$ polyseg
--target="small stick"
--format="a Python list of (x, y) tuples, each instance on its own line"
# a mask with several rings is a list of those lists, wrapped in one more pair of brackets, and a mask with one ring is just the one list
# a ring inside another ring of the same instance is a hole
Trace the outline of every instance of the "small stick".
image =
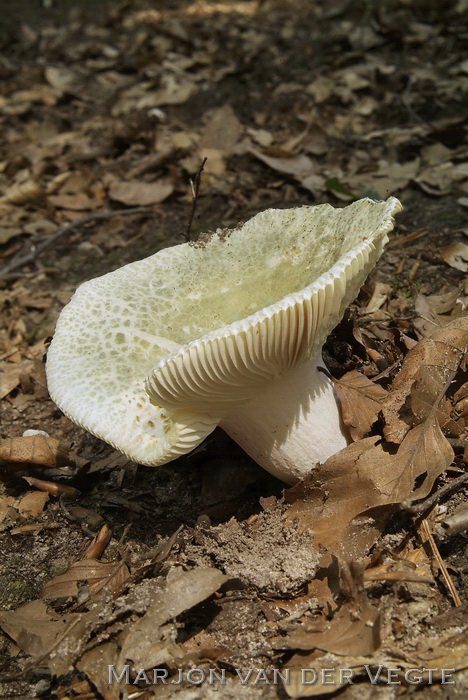
[(468, 480), (468, 471), (443, 486), (425, 500), (419, 504), (406, 506), (404, 501), (401, 505), (402, 509), (415, 515), (420, 515), (435, 506), (441, 498), (455, 491)]
[(424, 518), (421, 522), (419, 527), (421, 539), (428, 543), (436, 560), (446, 584), (449, 591), (453, 599), (455, 606), (461, 606), (462, 602), (444, 563), (431, 532), (428, 521)]
[(437, 532), (441, 537), (445, 537), (458, 534), (468, 529), (468, 507), (466, 507), (462, 510), (456, 512), (441, 522)]
[(189, 180), (191, 188), (192, 199), (192, 203), (191, 210), (187, 227), (186, 231), (183, 235), (186, 241), (190, 241), (190, 237), (192, 225), (196, 209), (198, 199), (202, 173), (207, 160), (206, 156), (202, 162), (196, 174), (194, 181), (191, 179)]
[(144, 215), (149, 215), (153, 212), (147, 207), (134, 207), (134, 208), (104, 212), (98, 212), (91, 214), (85, 216), (57, 229), (54, 234), (36, 246), (32, 246), (30, 252), (15, 259), (14, 259), (0, 270), (0, 279), (4, 278), (11, 272), (32, 262), (47, 248), (54, 243), (60, 238), (71, 231), (91, 222), (108, 219), (117, 216)]

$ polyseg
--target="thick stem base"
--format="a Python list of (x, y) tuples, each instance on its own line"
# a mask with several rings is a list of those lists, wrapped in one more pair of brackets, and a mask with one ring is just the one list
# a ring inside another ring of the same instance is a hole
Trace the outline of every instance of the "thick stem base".
[(220, 425), (258, 464), (283, 481), (293, 484), (311, 473), (317, 465), (345, 447), (350, 440), (342, 421), (332, 382), (318, 367), (324, 365), (320, 355), (295, 368), (246, 405), (222, 421)]

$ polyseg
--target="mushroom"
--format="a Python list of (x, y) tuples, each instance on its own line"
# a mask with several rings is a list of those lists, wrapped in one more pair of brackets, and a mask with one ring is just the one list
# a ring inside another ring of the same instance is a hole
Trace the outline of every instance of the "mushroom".
[(322, 205), (263, 211), (233, 230), (221, 229), (197, 241), (171, 247), (81, 285), (60, 315), (46, 363), (50, 396), (68, 417), (142, 465), (163, 465), (192, 450), (219, 425), (260, 465), (287, 483), (295, 483), (343, 447), (349, 442), (331, 380), (322, 371), (321, 347), (380, 256), (401, 203), (390, 197), (386, 202), (361, 199), (343, 208)]

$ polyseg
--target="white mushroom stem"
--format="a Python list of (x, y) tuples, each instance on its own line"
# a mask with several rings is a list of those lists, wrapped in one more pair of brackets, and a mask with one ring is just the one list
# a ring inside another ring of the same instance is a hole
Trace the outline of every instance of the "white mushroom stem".
[(324, 366), (320, 355), (293, 369), (268, 387), (265, 391), (223, 420), (220, 425), (256, 462), (275, 476), (292, 485), (312, 472), (317, 465), (349, 444), (349, 437), (341, 418), (338, 402), (332, 382), (319, 368)]

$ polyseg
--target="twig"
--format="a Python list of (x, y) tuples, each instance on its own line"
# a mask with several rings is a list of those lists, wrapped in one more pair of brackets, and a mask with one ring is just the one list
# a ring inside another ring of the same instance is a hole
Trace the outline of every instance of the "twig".
[(444, 563), (431, 532), (428, 521), (424, 518), (420, 524), (419, 530), (421, 538), (428, 543), (439, 567), (448, 589), (452, 597), (455, 606), (461, 606), (462, 602)]
[(468, 529), (468, 505), (463, 510), (459, 510), (454, 513), (441, 522), (436, 530), (436, 534), (440, 537), (444, 538), (456, 535)]
[(443, 486), (425, 500), (418, 504), (405, 506), (404, 501), (401, 505), (402, 509), (415, 515), (420, 515), (435, 506), (441, 498), (457, 490), (459, 486), (468, 481), (468, 471)]
[(199, 190), (201, 181), (201, 175), (204, 169), (207, 159), (205, 156), (197, 172), (194, 180), (190, 179), (191, 192), (192, 196), (192, 203), (191, 210), (187, 227), (186, 231), (183, 235), (186, 241), (190, 241), (190, 237), (192, 225), (196, 209), (199, 194)]
[(151, 215), (152, 211), (147, 207), (134, 207), (134, 208), (104, 212), (97, 212), (83, 217), (57, 229), (54, 234), (36, 246), (32, 246), (30, 252), (11, 261), (0, 270), (0, 279), (4, 278), (11, 272), (32, 262), (47, 248), (68, 233), (82, 226), (95, 221), (108, 219), (117, 216), (146, 215)]

